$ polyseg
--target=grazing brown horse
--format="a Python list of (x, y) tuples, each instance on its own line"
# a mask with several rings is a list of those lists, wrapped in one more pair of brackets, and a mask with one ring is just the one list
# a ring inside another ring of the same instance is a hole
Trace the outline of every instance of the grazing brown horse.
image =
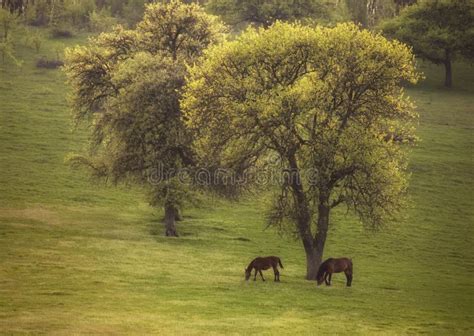
[(317, 275), (317, 282), (318, 286), (324, 281), (328, 287), (331, 285), (331, 278), (333, 273), (337, 273), (344, 272), (346, 276), (347, 282), (347, 286), (350, 287), (352, 282), (353, 272), (353, 266), (351, 258), (329, 258), (322, 263), (319, 268)]
[(258, 257), (251, 261), (247, 268), (245, 270), (245, 280), (249, 279), (251, 275), (252, 269), (255, 269), (254, 280), (256, 280), (257, 272), (261, 274), (262, 281), (265, 281), (264, 276), (263, 278), (262, 270), (266, 270), (272, 267), (274, 272), (274, 281), (280, 281), (279, 272), (277, 266), (279, 265), (282, 269), (284, 268), (279, 257), (273, 256), (269, 256), (267, 257)]

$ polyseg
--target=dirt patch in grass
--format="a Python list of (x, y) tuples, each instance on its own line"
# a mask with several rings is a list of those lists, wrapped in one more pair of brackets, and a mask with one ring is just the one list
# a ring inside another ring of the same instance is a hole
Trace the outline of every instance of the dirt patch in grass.
[(22, 209), (4, 208), (0, 208), (0, 218), (7, 218), (22, 219), (33, 220), (43, 222), (52, 225), (60, 225), (62, 221), (59, 217), (56, 212), (42, 207), (30, 207)]

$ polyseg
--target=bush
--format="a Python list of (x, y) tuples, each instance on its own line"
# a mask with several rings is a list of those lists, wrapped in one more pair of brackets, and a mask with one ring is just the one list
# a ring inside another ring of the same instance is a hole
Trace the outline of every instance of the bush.
[(45, 57), (43, 57), (36, 62), (36, 67), (41, 68), (51, 69), (55, 69), (64, 65), (64, 63), (62, 60), (56, 59), (48, 59)]
[(65, 28), (59, 27), (55, 27), (51, 29), (51, 36), (54, 38), (70, 38), (74, 36), (73, 32), (72, 31)]

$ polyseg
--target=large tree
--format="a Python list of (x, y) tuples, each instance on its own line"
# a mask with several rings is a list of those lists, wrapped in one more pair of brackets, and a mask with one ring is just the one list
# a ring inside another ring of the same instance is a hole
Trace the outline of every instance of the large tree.
[[(342, 24), (332, 28), (311, 28), (295, 24), (277, 23), (267, 30), (249, 29), (235, 40), (209, 49), (195, 66), (191, 69), (182, 104), (187, 124), (195, 133), (197, 151), (220, 166), (229, 169), (245, 167), (250, 170), (265, 162), (276, 163), (282, 175), (273, 208), (269, 209), (268, 218), (272, 224), (292, 223), (304, 247), (307, 263), (307, 279), (314, 279), (321, 261), (330, 224), (330, 213), (333, 208), (343, 205), (352, 210), (369, 226), (375, 228), (388, 221), (401, 209), (407, 185), (405, 155), (401, 145), (404, 140), (413, 137), (412, 123), (417, 117), (408, 98), (403, 93), (402, 82), (417, 82), (414, 66), (414, 58), (408, 47), (396, 41), (391, 42), (379, 35), (375, 35), (352, 24)], [(278, 160), (268, 158), (276, 155)]]
[(474, 6), (471, 0), (441, 1), (430, 0), (428, 1), (421, 1), (417, 4), (405, 8), (398, 17), (384, 23), (381, 28), (387, 36), (393, 37), (412, 46), (415, 53), (420, 57), (436, 64), (445, 65), (445, 79), (444, 83), (446, 87), (452, 87), (452, 63), (455, 58), (460, 55), (472, 60), (474, 56)]
[(99, 37), (91, 39), (89, 45), (76, 47), (66, 51), (66, 72), (72, 85), (72, 104), (76, 120), (86, 122), (92, 130), (91, 149), (89, 155), (76, 155), (71, 157), (71, 162), (86, 164), (95, 175), (115, 182), (132, 181), (146, 186), (151, 192), (151, 204), (164, 204), (166, 236), (176, 236), (175, 219), (178, 215), (178, 209), (187, 192), (177, 180), (177, 174), (180, 168), (193, 164), (194, 159), (190, 147), (190, 137), (182, 122), (179, 100), (186, 72), (185, 63), (193, 61), (205, 48), (223, 37), (224, 28), (215, 17), (207, 14), (197, 4), (184, 4), (178, 1), (147, 5), (144, 17), (135, 30), (125, 30), (119, 27), (110, 33), (103, 33)]

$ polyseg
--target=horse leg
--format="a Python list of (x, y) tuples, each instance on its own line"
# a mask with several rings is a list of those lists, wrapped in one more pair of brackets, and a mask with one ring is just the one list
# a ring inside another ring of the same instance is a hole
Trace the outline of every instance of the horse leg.
[(274, 281), (280, 281), (279, 276), (279, 272), (277, 267), (275, 266), (273, 266), (274, 274)]
[(351, 287), (352, 279), (352, 272), (348, 270), (346, 270), (345, 273), (347, 281), (347, 287)]
[(331, 283), (332, 273), (328, 273), (330, 272), (326, 273), (326, 284), (327, 286), (331, 286)]
[(258, 273), (257, 268), (255, 268), (254, 279), (254, 281), (256, 281), (257, 271)]
[(259, 270), (260, 276), (261, 274), (262, 281), (266, 281), (265, 280), (264, 278), (261, 270)]

